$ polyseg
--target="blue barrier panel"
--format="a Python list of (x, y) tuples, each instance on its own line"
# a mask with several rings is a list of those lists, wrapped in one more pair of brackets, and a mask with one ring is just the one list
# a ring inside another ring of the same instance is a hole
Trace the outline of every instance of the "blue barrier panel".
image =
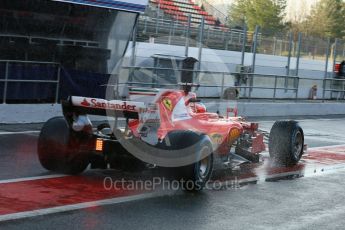
[(2, 82), (0, 82), (0, 103), (3, 103), (3, 97), (4, 87), (4, 83)]
[(70, 95), (76, 96), (80, 96), (100, 98), (105, 98), (106, 87), (101, 85), (107, 85), (109, 78), (110, 74), (102, 74), (89, 72), (85, 72), (76, 70), (62, 68), (60, 76), (60, 86), (59, 99), (67, 99)]
[(9, 66), (9, 71), (8, 78), (11, 79), (35, 80), (57, 80), (57, 75), (58, 67), (57, 65), (47, 64), (42, 64), (22, 63), (10, 63)]
[[(105, 93), (106, 87), (101, 85), (107, 85), (110, 75), (79, 71), (78, 70), (61, 68), (60, 77), (59, 100), (66, 99), (70, 95), (100, 98), (105, 98)], [(56, 83), (28, 82), (8, 82), (6, 101), (8, 103), (51, 103), (55, 102), (56, 90)], [(9, 66), (9, 80), (56, 80), (58, 73), (58, 66), (44, 64), (12, 63)], [(3, 100), (3, 82), (0, 86), (0, 99)], [(0, 66), (0, 75), (2, 70), (5, 71)]]
[(0, 79), (4, 79), (5, 77), (6, 68), (6, 64), (2, 62), (0, 62)]

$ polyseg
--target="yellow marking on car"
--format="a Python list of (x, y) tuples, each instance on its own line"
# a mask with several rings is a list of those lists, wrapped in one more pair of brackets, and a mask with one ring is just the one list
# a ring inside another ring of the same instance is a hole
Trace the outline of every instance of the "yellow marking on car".
[(218, 145), (222, 144), (223, 140), (223, 136), (221, 134), (215, 133), (213, 133), (209, 135), (211, 139), (211, 140), (214, 144), (218, 144)]
[(166, 108), (170, 111), (172, 111), (173, 107), (172, 102), (170, 99), (166, 98), (164, 100), (163, 98), (163, 103)]
[(231, 130), (229, 134), (229, 142), (233, 142), (235, 140), (239, 137), (241, 133), (239, 129), (235, 128), (231, 129)]

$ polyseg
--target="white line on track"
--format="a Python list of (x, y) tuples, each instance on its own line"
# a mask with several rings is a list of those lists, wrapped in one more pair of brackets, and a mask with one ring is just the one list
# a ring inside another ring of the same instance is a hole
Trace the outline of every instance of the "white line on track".
[(37, 180), (46, 179), (58, 178), (62, 177), (66, 177), (68, 175), (59, 174), (55, 174), (53, 175), (47, 175), (43, 176), (31, 177), (18, 178), (12, 179), (0, 180), (0, 184), (11, 183), (21, 182)]
[(309, 148), (308, 146), (308, 150), (320, 150), (329, 148), (333, 148), (344, 147), (345, 149), (345, 145), (343, 144), (341, 145), (335, 145), (325, 146), (315, 147), (311, 147)]
[(76, 210), (95, 207), (107, 205), (118, 204), (128, 202), (141, 200), (151, 198), (159, 197), (167, 195), (172, 195), (172, 192), (153, 192), (147, 193), (142, 194), (123, 197), (114, 198), (82, 203), (77, 204), (60, 206), (51, 208), (41, 209), (30, 211), (16, 213), (3, 215), (0, 215), (0, 222), (5, 221), (34, 217), (50, 214), (58, 213)]
[(26, 134), (35, 134), (41, 132), (39, 131), (20, 131), (16, 132), (0, 132), (0, 135), (11, 135)]
[[(343, 142), (344, 138), (342, 137), (341, 136), (342, 140), (337, 139), (340, 137), (336, 138), (334, 137), (330, 138), (332, 137), (325, 137), (313, 136), (305, 135), (305, 140), (324, 141), (322, 142), (335, 143), (339, 143)], [(305, 141), (307, 142), (309, 141)]]

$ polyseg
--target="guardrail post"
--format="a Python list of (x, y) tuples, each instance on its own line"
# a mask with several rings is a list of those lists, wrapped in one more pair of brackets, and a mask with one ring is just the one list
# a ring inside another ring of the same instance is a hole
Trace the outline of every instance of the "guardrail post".
[(208, 44), (210, 37), (210, 26), (208, 26), (207, 33), (206, 45), (208, 45)]
[(143, 33), (146, 34), (147, 30), (147, 19), (148, 21), (147, 17), (145, 17), (144, 28), (144, 29)]
[(202, 52), (203, 48), (204, 32), (204, 25), (205, 21), (204, 17), (202, 17), (200, 26), (199, 35), (199, 45), (198, 62), (198, 69), (200, 72), (201, 66)]
[(292, 50), (293, 40), (293, 36), (292, 31), (289, 35), (289, 42), (288, 57), (286, 69), (286, 75), (289, 76), (290, 74), (290, 68), (291, 60)]
[(57, 78), (56, 87), (55, 102), (57, 104), (59, 99), (59, 95), (60, 81), (61, 71), (61, 67), (59, 64), (58, 67)]
[(173, 22), (171, 19), (170, 24), (169, 33), (168, 44), (171, 45), (172, 34), (173, 26)]
[(188, 57), (189, 49), (190, 37), (191, 21), (191, 14), (189, 14), (188, 17), (188, 22), (186, 34), (186, 38), (185, 51), (185, 56)]
[(137, 24), (134, 28), (133, 33), (132, 43), (131, 58), (131, 65), (134, 66), (135, 64), (135, 57), (136, 59), (135, 55), (136, 45), (136, 41), (138, 29), (138, 25)]
[(5, 67), (5, 79), (4, 84), (3, 99), (3, 104), (6, 104), (7, 96), (8, 79), (9, 73), (9, 62), (6, 62)]
[(173, 21), (173, 28), (172, 35), (174, 38), (175, 35), (176, 25), (178, 25), (178, 17), (176, 21)]
[(247, 75), (249, 76), (249, 94), (248, 98), (250, 101), (251, 97), (251, 96), (253, 88), (253, 78), (254, 74)]
[(325, 80), (328, 76), (328, 65), (330, 52), (331, 40), (329, 37), (327, 43), (326, 56), (325, 71), (324, 76)]
[(158, 34), (159, 22), (160, 6), (161, 8), (160, 1), (159, 3), (156, 16), (156, 29), (155, 33)]
[(288, 77), (290, 74), (291, 57), (293, 40), (293, 35), (291, 32), (289, 35), (289, 43), (288, 56), (288, 60), (286, 68), (286, 75), (284, 85), (285, 89), (285, 93), (287, 93), (288, 89)]
[(323, 94), (322, 98), (324, 103), (325, 98), (326, 86), (326, 79), (327, 78), (323, 79), (323, 91), (322, 96)]
[(224, 47), (226, 51), (228, 50), (229, 40), (229, 32), (226, 32), (225, 41), (225, 47)]
[(299, 77), (295, 78), (296, 82), (296, 87), (295, 85), (296, 88), (295, 93), (296, 93), (295, 97), (296, 101), (298, 99), (299, 87), (299, 78), (297, 78)]
[(335, 71), (335, 66), (337, 57), (337, 53), (338, 41), (339, 41), (337, 37), (335, 40), (333, 51), (333, 69), (332, 67), (333, 71), (333, 77), (335, 77), (335, 73), (334, 69)]
[(278, 76), (275, 76), (274, 89), (273, 99), (275, 100), (276, 98), (277, 84), (277, 82)]
[(247, 37), (247, 29), (246, 25), (244, 25), (243, 37), (242, 46), (242, 50), (241, 63), (242, 67), (244, 64), (245, 56)]
[(334, 77), (332, 77), (330, 83), (331, 81), (329, 90), (330, 94), (330, 99), (333, 99), (333, 95), (334, 91), (333, 92), (334, 81)]
[(223, 71), (222, 76), (222, 80), (221, 89), (221, 93), (220, 98), (222, 98), (224, 93), (225, 78), (225, 74)]
[(299, 33), (298, 36), (298, 41), (297, 54), (296, 67), (296, 71), (295, 76), (298, 76), (299, 72), (300, 56), (301, 50), (302, 34), (303, 33)]
[(254, 41), (253, 46), (253, 52), (252, 67), (252, 71), (254, 74), (255, 70), (256, 57), (257, 49), (256, 51), (257, 47), (258, 36), (259, 30), (259, 26), (257, 25), (255, 29)]
[(276, 53), (276, 49), (277, 43), (276, 45), (277, 39), (276, 37), (273, 37), (273, 54), (275, 57)]

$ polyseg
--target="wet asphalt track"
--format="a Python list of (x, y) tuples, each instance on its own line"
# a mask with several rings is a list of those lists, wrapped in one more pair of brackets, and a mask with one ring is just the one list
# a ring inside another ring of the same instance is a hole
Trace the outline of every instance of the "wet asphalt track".
[[(238, 188), (233, 188), (225, 190), (207, 190), (197, 194), (185, 193), (181, 191), (171, 192), (167, 195), (158, 194), (151, 198), (123, 201), (117, 204), (100, 205), (83, 209), (0, 222), (0, 229), (170, 229), (342, 229), (345, 224), (345, 183), (344, 179), (345, 171), (342, 167), (331, 167), (337, 165), (337, 161), (331, 161), (328, 166), (329, 170), (323, 173), (320, 171), (314, 175), (312, 170), (304, 177), (296, 179), (284, 179), (273, 182), (260, 181), (256, 184), (242, 185)], [(115, 171), (88, 171), (82, 176), (87, 182), (80, 182), (79, 178), (49, 180), (48, 188), (53, 183), (60, 183), (59, 190), (49, 190), (50, 194), (55, 200), (49, 200), (48, 193), (42, 193), (42, 198), (32, 191), (39, 187), (36, 180), (18, 187), (10, 188), (7, 183), (1, 184), (3, 180), (27, 177), (47, 176), (51, 174), (43, 169), (39, 164), (36, 155), (36, 144), (38, 133), (9, 134), (13, 132), (32, 131), (39, 130), (40, 125), (0, 125), (0, 213), (7, 206), (24, 205), (18, 197), (27, 198), (26, 205), (30, 206), (30, 199), (38, 208), (50, 202), (68, 202), (67, 196), (71, 201), (71, 194), (65, 194), (74, 189), (86, 196), (96, 196), (94, 191), (86, 186), (99, 186), (105, 177), (110, 176), (120, 178), (134, 178), (138, 175), (120, 173)], [(300, 120), (305, 133), (306, 141), (311, 148), (324, 146), (345, 145), (345, 138), (344, 134), (345, 126), (343, 118)], [(269, 120), (259, 122), (264, 130), (269, 130), (272, 124)], [(2, 195), (7, 192), (13, 194), (13, 200), (6, 200)], [(105, 198), (108, 194), (96, 191)], [(122, 194), (123, 198), (134, 194)], [(341, 154), (343, 149), (337, 150)]]

